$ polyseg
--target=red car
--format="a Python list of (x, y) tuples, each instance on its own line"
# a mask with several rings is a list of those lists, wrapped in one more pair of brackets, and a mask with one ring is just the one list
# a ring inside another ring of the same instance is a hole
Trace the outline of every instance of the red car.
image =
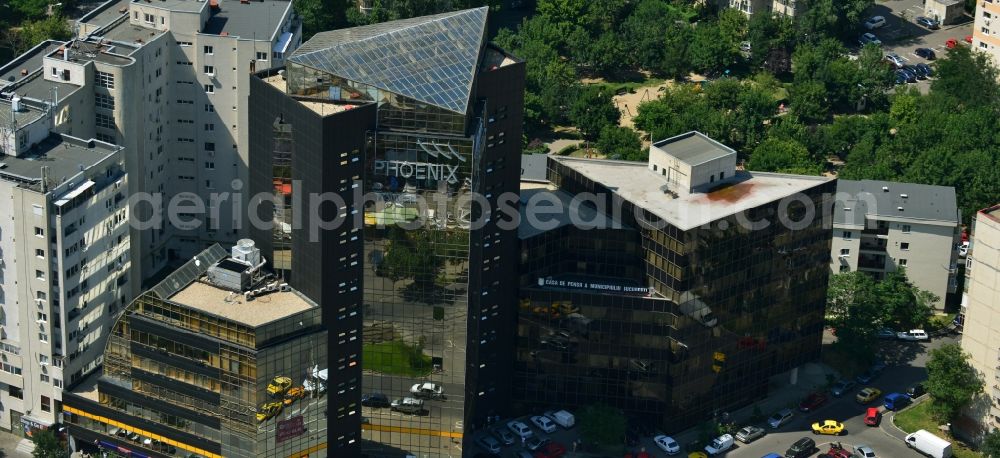
[(866, 414), (864, 419), (864, 423), (869, 426), (878, 426), (882, 418), (882, 414), (877, 407), (872, 407), (867, 409)]
[(958, 43), (957, 39), (953, 38), (951, 38), (947, 40), (945, 44), (948, 49), (952, 49), (956, 47)]
[(967, 35), (966, 37), (965, 35), (964, 41), (971, 44), (973, 40), (973, 36), (971, 35)]
[(537, 458), (558, 458), (563, 456), (566, 452), (565, 446), (559, 443), (555, 442), (549, 442), (540, 450), (535, 452), (534, 457)]
[(799, 406), (799, 410), (803, 412), (809, 412), (814, 410), (823, 404), (827, 401), (827, 395), (821, 392), (814, 392), (801, 402)]
[(834, 444), (831, 444), (830, 448), (828, 452), (820, 455), (816, 458), (852, 458), (853, 454), (845, 449), (838, 443)]

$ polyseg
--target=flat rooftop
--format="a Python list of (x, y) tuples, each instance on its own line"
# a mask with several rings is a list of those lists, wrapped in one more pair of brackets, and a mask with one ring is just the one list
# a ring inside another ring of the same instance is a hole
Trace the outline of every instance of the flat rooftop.
[(663, 151), (689, 165), (694, 166), (727, 156), (736, 154), (734, 150), (696, 131), (686, 133), (653, 143), (652, 148)]
[(52, 89), (57, 89), (59, 101), (64, 99), (75, 91), (80, 88), (72, 84), (58, 82), (45, 80), (40, 70), (39, 71), (25, 79), (24, 79), (13, 85), (3, 88), (0, 92), (7, 93), (13, 93), (19, 96), (40, 100), (50, 101), (55, 94)]
[[(108, 40), (124, 42), (128, 44), (148, 42), (164, 32), (133, 25), (127, 21), (123, 21), (97, 34), (103, 38)], [(119, 50), (120, 55), (127, 52)]]
[(667, 184), (666, 178), (649, 170), (646, 162), (639, 162), (561, 157), (552, 156), (552, 159), (572, 169), (591, 180), (602, 184), (625, 199), (663, 219), (681, 230), (689, 230), (734, 214), (779, 200), (832, 180), (833, 178), (770, 173), (737, 171), (737, 175), (708, 192), (696, 192), (675, 197), (663, 191)]
[(520, 188), (520, 203), (519, 207), (520, 219), (518, 226), (518, 237), (524, 240), (561, 227), (578, 224), (581, 229), (598, 229), (623, 228), (622, 223), (583, 202), (574, 203), (572, 195), (555, 187), (551, 184), (535, 181), (521, 181)]
[(489, 69), (493, 67), (504, 67), (516, 63), (517, 61), (509, 55), (499, 49), (492, 46), (487, 46), (483, 58), (481, 66), (482, 69)]
[[(325, 101), (321, 99), (312, 99), (303, 97), (291, 96), (298, 102), (309, 109), (322, 116), (325, 116), (334, 114), (358, 107), (361, 104), (354, 104), (335, 101)], [(287, 94), (287, 86), (286, 81), (281, 75), (273, 74), (262, 79), (282, 92)]]
[(128, 5), (131, 0), (111, 0), (104, 3), (81, 18), (78, 22), (84, 24), (92, 25), (99, 28), (108, 25), (121, 16), (128, 13)]
[(208, 5), (208, 1), (186, 0), (146, 0), (144, 3), (139, 0), (132, 0), (132, 3), (141, 3), (145, 6), (151, 6), (160, 8), (171, 11), (182, 12), (198, 12)]
[[(283, 292), (275, 292), (257, 297), (248, 303), (242, 295), (212, 285), (200, 280), (195, 280), (171, 296), (169, 300), (178, 304), (225, 319), (252, 327), (257, 327), (316, 307), (316, 305), (295, 291)], [(227, 298), (231, 299), (228, 303)]]
[(20, 105), (20, 111), (16, 112), (12, 112), (11, 107), (11, 102), (8, 100), (0, 100), (0, 126), (6, 126), (10, 125), (11, 121), (15, 121), (17, 127), (21, 127), (32, 123), (39, 119), (44, 115), (45, 111), (37, 107), (34, 107), (22, 102)]
[(52, 182), (51, 187), (60, 184), (81, 172), (81, 166), (87, 168), (103, 160), (109, 155), (117, 151), (119, 147), (98, 141), (86, 141), (71, 137), (57, 134), (53, 134), (20, 157), (5, 156), (0, 160), (5, 166), (0, 169), (0, 179), (19, 182), (32, 181), (41, 181), (41, 167), (45, 166), (49, 168), (48, 176)]
[(220, 35), (225, 33), (231, 36), (262, 41), (270, 41), (282, 23), (283, 19), (293, 3), (286, 0), (252, 0), (248, 3), (241, 3), (237, 0), (219, 1), (220, 10), (212, 15), (205, 26), (202, 33)]
[[(85, 63), (91, 61), (95, 61), (118, 66), (123, 66), (131, 64), (134, 61), (130, 58), (108, 54), (106, 51), (113, 47), (79, 40), (73, 42), (69, 49), (69, 56), (67, 60), (77, 63)], [(63, 59), (63, 52), (58, 49), (48, 55), (50, 58)]]
[(99, 402), (98, 383), (99, 380), (103, 374), (103, 367), (100, 367), (96, 370), (88, 375), (70, 390), (71, 393), (95, 402)]
[(841, 180), (837, 184), (837, 195), (849, 195), (847, 199), (838, 198), (834, 208), (834, 223), (861, 226), (865, 225), (865, 217), (899, 218), (930, 221), (937, 221), (958, 224), (959, 218), (955, 189), (953, 187), (872, 180)]
[[(0, 87), (11, 83), (21, 79), (43, 66), (43, 58), (60, 47), (62, 43), (55, 41), (47, 41), (36, 46), (22, 54), (0, 68)], [(26, 74), (22, 75), (23, 70)]]

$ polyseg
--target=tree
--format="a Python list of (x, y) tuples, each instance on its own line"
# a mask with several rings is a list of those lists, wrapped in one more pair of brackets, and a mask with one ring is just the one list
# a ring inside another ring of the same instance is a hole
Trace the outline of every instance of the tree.
[(695, 70), (707, 73), (714, 73), (727, 68), (736, 62), (739, 52), (738, 48), (732, 48), (723, 34), (718, 23), (712, 22), (699, 23), (695, 29), (690, 43), (687, 49), (687, 53), (690, 64)]
[(787, 49), (794, 40), (794, 32), (791, 19), (783, 15), (757, 13), (752, 15), (748, 25), (747, 38), (751, 45), (750, 65), (758, 68), (766, 63), (773, 52), (777, 51), (787, 53)]
[(974, 396), (982, 392), (984, 383), (976, 371), (968, 362), (970, 356), (962, 351), (961, 347), (957, 344), (946, 344), (930, 351), (930, 355), (926, 365), (928, 376), (925, 385), (934, 402), (931, 408), (932, 415), (940, 422), (950, 422), (966, 407), (970, 404)]
[(931, 90), (966, 106), (996, 105), (1000, 95), (1000, 89), (997, 82), (997, 71), (986, 54), (972, 51), (968, 46), (959, 46), (948, 50), (945, 58), (937, 60), (937, 77), (931, 82)]
[(61, 444), (53, 431), (46, 429), (34, 431), (31, 439), (35, 447), (31, 454), (35, 458), (65, 458), (69, 456), (66, 450)]
[(536, 11), (538, 15), (547, 19), (554, 27), (563, 32), (568, 31), (571, 26), (577, 23), (583, 16), (589, 2), (583, 0), (537, 0)]
[(620, 112), (613, 104), (611, 95), (606, 88), (594, 87), (588, 87), (580, 90), (570, 109), (570, 120), (578, 127), (585, 137), (595, 140), (605, 126), (617, 126), (620, 116)]
[(66, 18), (60, 15), (53, 15), (41, 20), (24, 22), (20, 32), (23, 42), (26, 47), (34, 46), (42, 41), (50, 39), (63, 41), (71, 38), (72, 33), (67, 24)]
[(434, 246), (430, 241), (430, 231), (407, 231), (393, 224), (388, 230), (390, 242), (382, 261), (377, 267), (379, 275), (383, 275), (395, 281), (411, 278), (415, 284), (424, 287), (433, 284), (443, 263), (443, 257), (436, 255)]
[(910, 283), (905, 273), (905, 268), (889, 273), (877, 284), (876, 289), (880, 301), (883, 305), (885, 311), (884, 322), (891, 323), (899, 329), (908, 329), (923, 328), (929, 321), (932, 311), (932, 306), (938, 300), (934, 294), (919, 290)]
[(759, 171), (803, 174), (810, 175), (818, 175), (822, 173), (823, 167), (819, 162), (811, 157), (805, 146), (793, 140), (767, 139), (754, 149), (748, 165), (748, 169)]
[(646, 161), (648, 158), (648, 152), (642, 148), (642, 143), (638, 135), (633, 129), (626, 127), (608, 125), (601, 130), (597, 144), (598, 149), (610, 159), (617, 159), (635, 161)]
[(582, 438), (589, 443), (605, 446), (622, 444), (624, 439), (626, 423), (625, 418), (621, 411), (602, 404), (585, 406), (578, 415), (578, 421)]
[(47, 14), (48, 6), (50, 2), (47, 0), (8, 0), (7, 5), (26, 19), (36, 19), (41, 18)]
[(821, 83), (817, 81), (808, 81), (793, 85), (790, 92), (790, 110), (799, 120), (805, 123), (818, 123), (826, 120), (829, 116), (829, 103), (827, 99), (827, 92), (825, 86)]
[(871, 361), (877, 332), (882, 326), (882, 309), (879, 303), (875, 283), (869, 276), (861, 272), (848, 272), (833, 275), (830, 279), (830, 283), (827, 294), (827, 313), (829, 317), (828, 324), (836, 329), (837, 341), (835, 345), (859, 361)]
[(985, 435), (985, 436), (980, 447), (980, 451), (985, 458), (1000, 458), (1000, 430), (995, 429)]

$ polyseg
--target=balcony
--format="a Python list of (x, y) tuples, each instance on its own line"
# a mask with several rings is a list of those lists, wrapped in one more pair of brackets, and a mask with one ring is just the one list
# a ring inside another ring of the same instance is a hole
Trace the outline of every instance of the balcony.
[(885, 270), (886, 259), (885, 255), (877, 255), (861, 254), (859, 258), (858, 267), (860, 269), (883, 271)]
[(885, 253), (887, 245), (887, 240), (880, 238), (862, 238), (860, 245), (860, 251), (868, 251), (880, 253)]

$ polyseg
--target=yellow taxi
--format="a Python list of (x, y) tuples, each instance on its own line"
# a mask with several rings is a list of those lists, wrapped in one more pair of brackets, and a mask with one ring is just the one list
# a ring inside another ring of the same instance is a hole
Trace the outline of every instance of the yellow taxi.
[(301, 386), (289, 388), (284, 396), (283, 403), (286, 406), (291, 405), (295, 401), (304, 397), (305, 397), (305, 389)]
[(856, 401), (862, 404), (866, 404), (874, 400), (880, 396), (882, 392), (878, 389), (873, 387), (867, 387), (858, 392), (856, 396)]
[(282, 402), (270, 402), (264, 404), (257, 410), (256, 414), (256, 418), (258, 422), (262, 422), (267, 420), (279, 414), (282, 410), (283, 406)]
[(288, 377), (282, 376), (278, 376), (271, 381), (267, 387), (267, 393), (272, 396), (277, 396), (282, 394), (290, 388), (292, 384), (292, 380)]
[(699, 451), (695, 451), (697, 452), (693, 452), (688, 455), (688, 458), (708, 458), (708, 456), (706, 453)]
[(841, 435), (846, 434), (843, 423), (838, 422), (834, 420), (823, 420), (825, 421), (812, 423), (812, 430), (813, 434), (834, 435)]

